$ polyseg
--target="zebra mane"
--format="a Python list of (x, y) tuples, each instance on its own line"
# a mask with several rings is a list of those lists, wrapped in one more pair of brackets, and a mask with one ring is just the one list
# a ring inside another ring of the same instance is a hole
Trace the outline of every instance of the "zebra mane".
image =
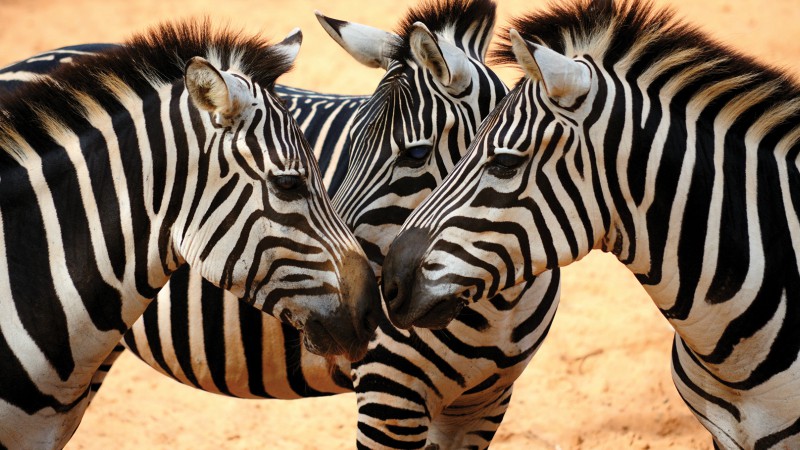
[[(234, 68), (266, 88), (292, 67), (292, 60), (280, 49), (273, 48), (261, 35), (244, 36), (241, 31), (232, 31), (226, 27), (215, 29), (207, 18), (201, 21), (188, 21), (162, 24), (131, 38), (123, 45), (108, 51), (78, 58), (73, 64), (64, 64), (51, 74), (0, 97), (0, 134), (6, 135), (23, 132), (27, 135), (35, 134), (35, 130), (47, 126), (46, 122), (54, 119), (68, 128), (78, 129), (85, 126), (88, 111), (87, 100), (113, 110), (118, 104), (119, 87), (124, 85), (127, 90), (140, 94), (153, 91), (156, 86), (171, 83), (183, 77), (186, 61), (195, 56), (203, 56), (223, 70)], [(8, 139), (0, 138), (0, 142), (8, 143)]]
[(773, 131), (785, 133), (793, 130), (794, 141), (800, 136), (800, 87), (794, 79), (784, 71), (768, 66), (738, 52), (709, 37), (698, 28), (676, 18), (674, 11), (668, 8), (655, 8), (650, 0), (572, 0), (511, 20), (509, 27), (504, 27), (501, 40), (490, 54), (490, 62), (510, 65), (516, 62), (508, 36), (509, 29), (516, 29), (525, 40), (541, 44), (568, 56), (587, 55), (604, 67), (626, 72), (629, 80), (645, 74), (652, 80), (661, 75), (679, 77), (681, 82), (672, 87), (673, 101), (685, 102), (699, 93), (712, 101), (726, 102), (736, 98), (736, 107), (728, 111), (729, 119), (758, 125), (762, 134)]
[(493, 0), (426, 0), (416, 7), (410, 9), (394, 31), (402, 38), (391, 51), (391, 58), (398, 61), (404, 61), (412, 58), (410, 50), (409, 40), (413, 24), (417, 22), (423, 22), (434, 35), (447, 35), (453, 38), (453, 43), (463, 50), (470, 56), (478, 60), (483, 61), (491, 39), (496, 15), (496, 5)]

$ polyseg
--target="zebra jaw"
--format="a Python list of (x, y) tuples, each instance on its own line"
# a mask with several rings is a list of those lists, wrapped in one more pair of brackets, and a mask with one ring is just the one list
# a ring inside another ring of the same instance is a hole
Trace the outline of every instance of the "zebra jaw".
[(430, 290), (416, 290), (409, 301), (390, 303), (386, 306), (390, 320), (397, 328), (408, 329), (415, 327), (434, 329), (441, 329), (447, 327), (461, 312), (469, 302), (469, 289), (459, 294), (443, 296), (432, 295)]
[(367, 347), (365, 343), (361, 343), (350, 345), (344, 344), (335, 339), (333, 334), (326, 330), (323, 324), (318, 320), (311, 318), (305, 320), (295, 318), (291, 311), (285, 309), (280, 315), (280, 320), (285, 323), (297, 329), (302, 333), (303, 343), (307, 350), (314, 354), (321, 356), (335, 358), (333, 355), (343, 355), (351, 361), (357, 361), (363, 358), (367, 351)]
[(331, 355), (343, 355), (349, 360), (353, 362), (361, 360), (366, 355), (368, 341), (361, 344), (351, 346), (343, 344), (336, 340), (332, 334), (328, 332), (320, 322), (312, 320), (307, 323), (301, 328), (303, 335), (303, 342), (305, 346), (310, 352), (318, 355), (327, 357)]

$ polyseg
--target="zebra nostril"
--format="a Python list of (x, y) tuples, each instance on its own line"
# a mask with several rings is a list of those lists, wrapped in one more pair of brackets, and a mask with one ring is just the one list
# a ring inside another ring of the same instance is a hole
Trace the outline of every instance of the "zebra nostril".
[(387, 303), (393, 303), (397, 299), (399, 292), (399, 288), (397, 282), (390, 282), (388, 287), (384, 293), (384, 298)]

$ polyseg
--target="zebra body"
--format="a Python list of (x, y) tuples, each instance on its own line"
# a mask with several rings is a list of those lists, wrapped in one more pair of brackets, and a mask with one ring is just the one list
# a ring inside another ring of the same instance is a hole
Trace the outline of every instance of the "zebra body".
[[(76, 428), (88, 403), (89, 384), (97, 369), (177, 268), (188, 262), (206, 278), (246, 298), (249, 303), (305, 329), (306, 345), (320, 353), (360, 356), (371, 334), (370, 324), (379, 299), (373, 276), (357, 243), (330, 206), (308, 144), (282, 104), (264, 88), (290, 67), (299, 47), (299, 34), (273, 47), (259, 38), (236, 37), (212, 30), (208, 24), (181, 23), (134, 37), (121, 49), (83, 59), (83, 63), (61, 69), (50, 79), (34, 82), (0, 99), (0, 229), (4, 230), (0, 242), (0, 355), (4, 362), (0, 377), (0, 448), (60, 448)], [(281, 224), (280, 236), (268, 232)], [(295, 276), (284, 276), (289, 267)]]
[[(302, 348), (298, 331), (239, 303), (232, 295), (212, 286), (192, 271), (180, 269), (147, 312), (125, 337), (124, 343), (149, 365), (181, 382), (211, 392), (239, 397), (294, 399), (356, 390), (359, 404), (359, 446), (419, 448), (429, 443), (443, 448), (487, 447), (509, 404), (513, 384), (544, 338), (558, 302), (559, 286), (558, 271), (549, 272), (493, 306), (475, 304), (465, 308), (458, 321), (442, 330), (398, 330), (383, 320), (365, 358), (352, 368), (345, 358), (325, 359)], [(494, 5), (488, 1), (462, 2), (429, 11), (419, 10), (409, 12), (403, 36), (360, 25), (319, 17), (324, 27), (356, 59), (387, 71), (373, 96), (333, 96), (277, 85), (275, 90), (299, 124), (316, 155), (329, 192), (368, 253), (378, 274), (387, 246), (407, 215), (442, 179), (464, 153), (480, 121), (507, 92), (504, 85), (482, 62), (492, 32)], [(430, 29), (415, 32), (436, 34), (443, 47), (449, 43), (465, 56), (450, 63), (454, 70), (469, 57), (470, 65), (464, 68), (474, 84), (453, 94), (408, 48), (398, 47), (395, 55), (380, 52), (409, 38), (416, 20), (428, 24)], [(419, 114), (435, 108), (449, 121), (441, 123)], [(450, 24), (455, 24), (464, 41), (442, 36)], [(370, 45), (360, 45), (352, 36), (360, 33), (374, 38)], [(393, 127), (406, 130), (407, 135), (392, 133)], [(224, 317), (223, 324), (209, 318)]]
[(800, 128), (800, 86), (787, 76), (725, 48), (647, 2), (577, 1), (514, 20), (499, 60), (518, 63), (526, 75), (483, 124), (467, 156), (435, 192), (408, 219), (387, 256), (384, 267), (384, 295), (391, 316), (426, 305), (466, 297), (480, 301), (525, 282), (543, 270), (571, 263), (596, 248), (612, 252), (634, 273), (676, 331), (672, 353), (673, 379), (682, 399), (713, 436), (715, 447), (729, 449), (800, 448), (800, 274), (797, 260), (800, 248), (800, 174), (798, 167)]

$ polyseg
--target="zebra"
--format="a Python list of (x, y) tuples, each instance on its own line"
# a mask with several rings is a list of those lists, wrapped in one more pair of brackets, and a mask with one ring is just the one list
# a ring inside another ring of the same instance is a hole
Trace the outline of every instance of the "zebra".
[[(359, 239), (379, 277), (385, 253), (406, 217), (441, 181), (464, 154), (481, 121), (505, 95), (508, 89), (483, 62), (493, 29), (495, 5), (491, 2), (473, 2), (464, 6), (447, 0), (440, 9), (413, 9), (400, 23), (397, 34), (336, 20), (325, 28), (354, 58), (368, 65), (385, 68), (386, 73), (368, 102), (358, 110), (351, 131), (350, 166), (339, 190), (333, 197), (333, 206)], [(434, 330), (425, 329), (399, 330), (387, 321), (381, 323), (365, 358), (353, 364), (353, 381), (359, 407), (358, 448), (487, 448), (509, 405), (514, 381), (520, 375), (548, 332), (560, 295), (560, 277), (558, 269), (546, 273), (492, 304), (477, 304), (455, 312), (457, 319)]]
[(481, 302), (532, 278), (541, 271), (577, 261), (595, 247), (612, 253), (635, 274), (676, 332), (671, 353), (673, 382), (688, 407), (711, 433), (716, 449), (800, 448), (800, 353), (798, 249), (800, 242), (798, 154), (800, 150), (800, 86), (787, 75), (720, 45), (667, 10), (646, 3), (578, 0), (512, 20), (507, 38), (494, 55), (499, 62), (516, 62), (525, 76), (482, 125), (467, 155), (430, 197), (410, 215), (389, 251), (384, 265), (383, 292), (389, 315), (397, 323), (416, 323), (419, 312), (432, 307), (444, 310), (450, 303)]
[(99, 366), (177, 268), (188, 263), (205, 278), (297, 328), (302, 326), (307, 349), (322, 354), (361, 358), (375, 327), (380, 301), (376, 280), (358, 243), (331, 207), (307, 142), (284, 106), (265, 89), (290, 68), (300, 47), (297, 39), (270, 46), (266, 40), (223, 29), (215, 31), (209, 21), (166, 24), (134, 37), (117, 50), (88, 57), (0, 99), (0, 262), (0, 357), (4, 361), (0, 379), (0, 448), (61, 448), (76, 429), (87, 405), (90, 380)]
[[(462, 312), (459, 322), (439, 331), (400, 331), (383, 321), (363, 363), (353, 366), (341, 357), (330, 361), (302, 350), (297, 331), (225, 298), (226, 294), (187, 270), (177, 271), (162, 295), (125, 338), (125, 343), (149, 365), (183, 383), (208, 391), (236, 397), (292, 399), (356, 391), (360, 409), (359, 446), (415, 448), (434, 443), (442, 448), (487, 447), (509, 404), (512, 384), (525, 367), (546, 334), (559, 299), (559, 271), (543, 275), (516, 296), (487, 309), (479, 304)], [(483, 62), (493, 32), (495, 3), (480, 1), (445, 1), (410, 10), (395, 33), (317, 15), (324, 29), (356, 60), (387, 71), (372, 96), (333, 96), (277, 85), (274, 91), (281, 96), (316, 152), (336, 209), (355, 232), (379, 276), (384, 253), (406, 216), (442, 180), (465, 151), (480, 122), (507, 92), (507, 88)], [(203, 318), (225, 316), (224, 326), (203, 327)], [(187, 315), (204, 334), (188, 335), (185, 323)], [(419, 114), (434, 109), (447, 121)], [(187, 306), (201, 296), (202, 308), (191, 310)], [(441, 69), (446, 69), (457, 83), (453, 85)], [(407, 134), (394, 134), (395, 125)]]
[[(235, 397), (293, 399), (352, 392), (352, 382), (349, 376), (349, 360), (343, 358), (334, 360), (309, 352), (300, 343), (303, 338), (297, 329), (253, 309), (229, 292), (216, 287), (187, 266), (182, 266), (173, 273), (165, 289), (159, 291), (157, 298), (100, 367), (92, 381), (89, 402), (96, 393), (116, 360), (128, 346), (141, 359), (159, 371), (183, 383), (207, 391)], [(299, 125), (315, 156), (329, 194), (335, 192), (347, 167), (349, 140), (348, 133), (355, 112), (369, 96), (327, 94), (276, 84), (271, 89)], [(0, 94), (11, 94), (33, 80), (46, 79), (63, 64), (70, 64), (86, 56), (119, 49), (120, 44), (104, 43), (74, 45), (44, 52), (0, 69)], [(302, 41), (302, 34), (295, 30), (278, 45), (299, 45)], [(190, 302), (180, 304), (177, 299), (200, 298), (200, 308), (191, 308)], [(185, 314), (190, 320), (158, 321), (159, 317), (177, 316)], [(204, 317), (225, 317), (225, 325), (204, 321)], [(204, 340), (204, 333), (222, 333)], [(201, 324), (190, 333), (192, 321)], [(253, 356), (252, 351), (260, 354), (263, 360)], [(225, 361), (225, 364), (215, 364), (208, 361)], [(157, 304), (168, 308), (159, 312)], [(231, 380), (244, 374), (246, 379)], [(261, 342), (267, 342), (262, 351), (259, 346)], [(231, 332), (242, 335), (230, 337)]]

